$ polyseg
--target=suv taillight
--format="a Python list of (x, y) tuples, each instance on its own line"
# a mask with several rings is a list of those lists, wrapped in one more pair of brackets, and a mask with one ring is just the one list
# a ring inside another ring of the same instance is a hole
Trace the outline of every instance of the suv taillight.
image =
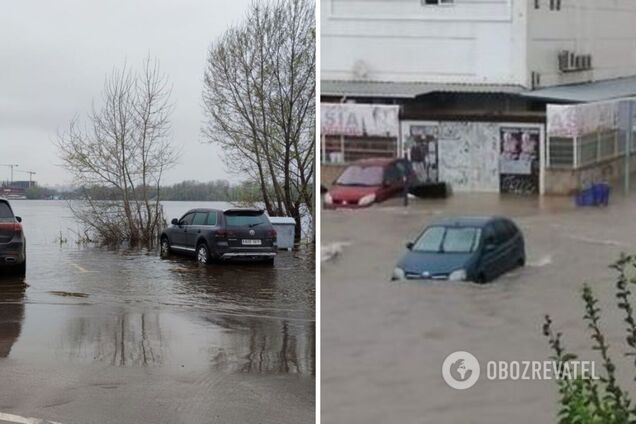
[(20, 233), (22, 230), (22, 226), (21, 224), (17, 222), (12, 222), (14, 223), (0, 223), (0, 229), (2, 229), (15, 232), (16, 233)]
[(217, 231), (216, 230), (215, 237), (219, 238), (234, 237), (236, 234), (232, 231), (222, 229)]
[(267, 231), (267, 237), (272, 238), (276, 238), (277, 234), (275, 230), (272, 229)]

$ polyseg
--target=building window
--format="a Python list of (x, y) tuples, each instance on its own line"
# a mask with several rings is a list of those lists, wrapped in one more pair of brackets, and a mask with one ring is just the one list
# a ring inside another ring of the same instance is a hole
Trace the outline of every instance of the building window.
[(425, 5), (452, 5), (454, 2), (454, 0), (422, 0), (422, 4)]
[(566, 137), (550, 137), (548, 144), (548, 152), (549, 162), (548, 166), (552, 168), (557, 168), (561, 167), (570, 168), (574, 168), (574, 139)]

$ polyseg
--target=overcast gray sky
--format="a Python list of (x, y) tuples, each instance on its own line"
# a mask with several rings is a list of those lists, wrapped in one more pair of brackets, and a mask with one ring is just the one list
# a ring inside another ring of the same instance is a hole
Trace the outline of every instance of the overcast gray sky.
[[(207, 181), (214, 179), (240, 180), (240, 176), (229, 176), (219, 158), (220, 150), (215, 146), (203, 143), (200, 131), (204, 118), (201, 105), (202, 81), (207, 50), (211, 43), (229, 26), (241, 20), (250, 0), (38, 0), (18, 0), (4, 3), (0, 17), (0, 163), (17, 163), (20, 169), (37, 171), (36, 179), (43, 185), (66, 184), (71, 182), (70, 176), (59, 165), (56, 149), (52, 142), (58, 130), (63, 129), (76, 114), (84, 119), (93, 99), (98, 101), (105, 77), (115, 66), (120, 67), (126, 62), (129, 67), (138, 69), (147, 55), (158, 58), (162, 71), (167, 73), (173, 86), (174, 112), (172, 116), (172, 137), (183, 149), (180, 163), (166, 175), (165, 183), (173, 183), (188, 179)], [(9, 168), (0, 167), (0, 180), (9, 179)], [(28, 175), (16, 173), (14, 178), (28, 179)]]

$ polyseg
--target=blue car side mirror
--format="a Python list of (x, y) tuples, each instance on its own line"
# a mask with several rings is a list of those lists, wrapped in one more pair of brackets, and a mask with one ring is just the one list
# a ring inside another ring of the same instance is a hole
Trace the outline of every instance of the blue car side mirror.
[(406, 247), (408, 250), (412, 250), (414, 246), (414, 243), (412, 242), (408, 242), (407, 244), (406, 242)]

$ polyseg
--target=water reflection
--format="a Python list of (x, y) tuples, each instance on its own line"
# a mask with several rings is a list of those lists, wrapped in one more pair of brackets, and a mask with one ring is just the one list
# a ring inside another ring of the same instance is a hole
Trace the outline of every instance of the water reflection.
[(275, 268), (256, 263), (245, 263), (217, 264), (204, 267), (186, 259), (172, 259), (175, 265), (173, 271), (183, 284), (184, 290), (188, 290), (192, 297), (214, 306), (212, 311), (202, 313), (202, 318), (207, 325), (212, 324), (221, 331), (217, 339), (209, 348), (213, 369), (234, 372), (315, 375), (315, 328), (313, 307), (308, 302), (307, 288), (298, 283), (314, 273), (309, 265), (306, 269), (307, 259), (299, 260), (298, 255), (279, 255)]
[[(76, 228), (64, 202), (21, 202), (14, 203), (17, 212), (26, 217), (30, 258), (37, 258), (29, 264), (26, 296), (23, 287), (10, 302), (6, 285), (0, 293), (0, 324), (2, 352), (29, 363), (51, 363), (52, 367), (65, 363), (92, 363), (120, 367), (161, 367), (186, 372), (216, 372), (315, 376), (315, 296), (313, 247), (279, 254), (274, 266), (240, 262), (200, 266), (193, 258), (176, 256), (162, 260), (156, 252), (123, 249), (116, 251), (75, 244), (69, 231)], [(66, 245), (54, 241), (61, 232), (70, 241)], [(177, 204), (179, 210), (191, 208), (191, 204)]]
[(164, 349), (163, 336), (161, 329), (159, 315), (155, 313), (137, 313), (121, 310), (117, 314), (95, 315), (88, 317), (74, 317), (67, 321), (65, 337), (60, 341), (60, 350), (72, 359), (91, 360), (102, 362), (115, 366), (152, 366), (161, 364)]
[(6, 275), (0, 275), (0, 358), (7, 358), (11, 352), (13, 346), (20, 336), (24, 317), (24, 298), (26, 287), (23, 277), (18, 277)]
[(220, 327), (227, 328), (229, 336), (224, 340), (223, 347), (213, 350), (211, 360), (213, 368), (220, 371), (226, 371), (261, 374), (267, 373), (278, 374), (294, 374), (315, 376), (314, 346), (314, 324), (306, 322), (294, 322), (275, 320), (268, 321), (244, 317), (207, 317), (208, 321)]

